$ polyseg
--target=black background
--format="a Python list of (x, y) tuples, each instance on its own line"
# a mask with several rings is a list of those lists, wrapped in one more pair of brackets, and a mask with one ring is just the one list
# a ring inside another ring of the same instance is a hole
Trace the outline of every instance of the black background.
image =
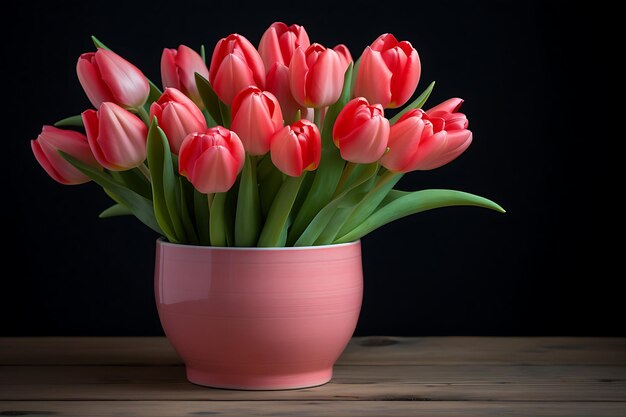
[(621, 189), (605, 190), (611, 167), (609, 157), (619, 136), (612, 132), (620, 123), (608, 108), (610, 63), (595, 49), (600, 35), (591, 28), (594, 11), (579, 9), (564, 2), (389, 2), (370, 8), (363, 4), (342, 10), (338, 4), (291, 2), (287, 8), (263, 1), (252, 7), (230, 2), (77, 2), (19, 3), (16, 14), (5, 15), (18, 29), (4, 34), (3, 101), (10, 109), (4, 114), (2, 220), (6, 250), (0, 290), (0, 335), (161, 335), (153, 297), (152, 276), (155, 235), (133, 218), (99, 220), (96, 215), (110, 203), (97, 186), (64, 187), (50, 180), (32, 157), (28, 140), (36, 137), (41, 126), (80, 112), (89, 106), (74, 73), (78, 54), (92, 50), (89, 35), (95, 35), (158, 82), (161, 49), (183, 43), (198, 49), (203, 42), (210, 52), (218, 39), (232, 32), (242, 33), (256, 45), (267, 26), (275, 20), (304, 24), (312, 40), (330, 46), (345, 42), (356, 58), (367, 44), (385, 31), (412, 42), (419, 51), (423, 66), (419, 92), (432, 80), (438, 81), (430, 105), (453, 96), (463, 97), (475, 142), (459, 160), (435, 171), (409, 174), (400, 184), (404, 189), (455, 188), (492, 198), (509, 210), (506, 215), (475, 208), (441, 209), (398, 221), (364, 238), (365, 298), (357, 334), (439, 335), (624, 335), (622, 297), (615, 287), (622, 271), (610, 272), (618, 253), (601, 235), (619, 237), (619, 207), (611, 200)]

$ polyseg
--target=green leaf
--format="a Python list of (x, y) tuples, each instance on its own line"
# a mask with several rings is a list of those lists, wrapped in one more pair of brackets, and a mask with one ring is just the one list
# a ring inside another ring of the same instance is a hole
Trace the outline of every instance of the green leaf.
[(203, 76), (198, 73), (195, 73), (195, 81), (201, 98), (207, 110), (215, 122), (220, 125), (224, 125), (223, 124), (222, 118), (220, 110), (220, 101), (210, 84)]
[[(270, 158), (266, 157), (259, 165), (258, 170), (259, 192), (261, 212), (263, 218), (266, 218), (268, 214), (275, 197), (282, 186), (284, 176), (272, 163)], [(267, 166), (263, 176), (261, 176), (261, 170), (266, 167)], [(269, 163), (264, 163), (269, 160)]]
[(400, 118), (404, 114), (413, 109), (422, 108), (426, 102), (432, 92), (436, 82), (432, 81), (422, 94), (415, 99), (414, 101), (409, 104), (392, 118), (390, 120), (391, 125), (395, 124)]
[(360, 203), (354, 207), (352, 213), (338, 232), (338, 236), (341, 236), (347, 233), (360, 224), (374, 212), (384, 198), (397, 183), (401, 179), (403, 174), (394, 173), (390, 171), (386, 171), (383, 175), (379, 177), (375, 186), (365, 195)]
[(117, 203), (106, 209), (99, 214), (99, 218), (107, 218), (121, 216), (131, 215), (134, 213), (130, 209), (122, 204)]
[(219, 107), (221, 116), (222, 124), (225, 128), (229, 129), (231, 124), (231, 111), (229, 106), (224, 103), (220, 100), (219, 103)]
[(81, 115), (74, 115), (76, 116), (71, 116), (58, 121), (53, 125), (56, 127), (84, 127), (84, 124)]
[(115, 201), (124, 205), (141, 221), (159, 234), (163, 235), (164, 233), (155, 218), (155, 214), (151, 201), (118, 183), (112, 179), (109, 175), (104, 172), (85, 164), (72, 156), (61, 151), (59, 151), (62, 157), (84, 174), (91, 178), (96, 183), (106, 189), (108, 193), (113, 194)]
[(105, 45), (98, 39), (94, 36), (92, 34), (91, 38), (94, 44), (97, 48), (99, 48), (107, 50), (112, 50), (109, 48)]
[(332, 129), (340, 111), (350, 99), (350, 89), (352, 77), (352, 65), (351, 63), (345, 74), (342, 93), (337, 102), (329, 107), (325, 117), (322, 132), (322, 153), (320, 165), (315, 173), (313, 183), (297, 215), (288, 237), (288, 244), (296, 242), (300, 236), (320, 210), (331, 200), (340, 180), (345, 163), (332, 139)]
[(227, 196), (227, 192), (216, 193), (211, 204), (210, 211), (210, 241), (212, 246), (221, 246), (219, 247), (227, 246), (227, 235), (225, 215), (225, 208)]
[(194, 245), (199, 245), (199, 239), (196, 232), (192, 218), (194, 216), (193, 212), (194, 202), (194, 187), (188, 182), (186, 178), (179, 176), (178, 178), (180, 193), (180, 214), (186, 235), (190, 243)]
[(149, 113), (151, 104), (159, 99), (162, 94), (162, 92), (152, 81), (148, 79), (148, 81), (150, 88), (149, 95), (144, 107), (145, 107), (148, 113)]
[(496, 203), (492, 201), (482, 197), (467, 193), (453, 190), (445, 190), (434, 189), (414, 192), (400, 197), (390, 202), (375, 212), (361, 224), (347, 234), (338, 239), (333, 243), (345, 243), (357, 240), (380, 227), (393, 221), (409, 215), (441, 207), (458, 206), (474, 206), (486, 208), (504, 213), (504, 209)]
[(252, 247), (256, 246), (259, 236), (261, 228), (261, 212), (259, 196), (259, 189), (257, 181), (256, 168), (256, 160), (249, 155), (246, 155), (244, 165), (241, 176), (237, 202), (235, 222), (235, 245), (241, 247)]
[(211, 243), (209, 229), (209, 203), (207, 195), (199, 192), (198, 190), (194, 189), (194, 214), (196, 222), (196, 226), (200, 244), (208, 247)]
[(154, 210), (158, 221), (165, 233), (168, 240), (174, 243), (180, 243), (185, 241), (185, 236), (184, 227), (182, 223), (177, 205), (177, 200), (176, 189), (178, 185), (174, 174), (172, 160), (168, 142), (164, 133), (158, 126), (158, 120), (154, 118), (149, 129), (147, 143), (147, 154), (151, 177), (154, 203)]
[(203, 43), (200, 47), (200, 55), (204, 63), (206, 64), (206, 55), (205, 46)]
[(152, 198), (152, 189), (151, 184), (144, 175), (140, 172), (138, 168), (133, 168), (135, 169), (124, 171), (110, 172), (114, 179), (128, 188), (147, 198), (151, 200)]
[(284, 181), (271, 207), (264, 226), (261, 233), (258, 243), (258, 247), (278, 247), (283, 241), (284, 233), (288, 226), (289, 215), (300, 188), (301, 183), (308, 172), (304, 172), (300, 177), (289, 177)]
[[(357, 181), (352, 184), (350, 188), (347, 188), (324, 207), (320, 210), (299, 238), (294, 244), (294, 246), (309, 246), (313, 245), (332, 220), (336, 212), (342, 204), (346, 205), (357, 204), (363, 194), (355, 191), (361, 185), (365, 183), (376, 175), (378, 168), (377, 163), (367, 165), (367, 169), (362, 171)], [(357, 194), (359, 199), (354, 199)]]

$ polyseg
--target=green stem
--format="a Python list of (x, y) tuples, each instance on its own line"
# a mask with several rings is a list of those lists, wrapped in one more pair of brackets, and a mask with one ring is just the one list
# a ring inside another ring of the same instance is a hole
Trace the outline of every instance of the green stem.
[(314, 108), (314, 123), (316, 124), (320, 131), (320, 133), (322, 129), (321, 122), (322, 108)]
[(227, 196), (227, 192), (216, 193), (210, 205), (210, 240), (212, 246), (227, 246), (225, 212), (225, 205)]
[(399, 181), (403, 174), (387, 171), (378, 178), (374, 187), (366, 194), (358, 205), (354, 208), (352, 213), (338, 232), (336, 236), (342, 236), (350, 232), (357, 227), (369, 217), (376, 209), (395, 184)]
[(235, 245), (241, 247), (251, 247), (256, 246), (261, 227), (261, 211), (259, 197), (259, 191), (256, 171), (257, 157), (246, 155), (244, 166), (241, 174), (240, 185), (237, 198), (236, 214), (235, 219)]
[(142, 120), (146, 125), (150, 126), (151, 122), (150, 120), (150, 116), (146, 109), (142, 106), (136, 109), (137, 116), (138, 115)]
[(139, 171), (143, 174), (148, 181), (151, 182), (151, 174), (149, 169), (145, 164), (144, 162), (137, 167)]
[(284, 237), (285, 231), (291, 210), (298, 194), (301, 184), (308, 172), (306, 172), (298, 177), (289, 177), (285, 180), (278, 193), (269, 211), (266, 222), (262, 230), (258, 243), (259, 247), (277, 247), (281, 241), (281, 237)]
[(351, 162), (347, 162), (334, 194), (333, 194), (332, 198), (334, 199), (335, 197), (341, 193), (348, 179), (352, 173), (357, 164)]

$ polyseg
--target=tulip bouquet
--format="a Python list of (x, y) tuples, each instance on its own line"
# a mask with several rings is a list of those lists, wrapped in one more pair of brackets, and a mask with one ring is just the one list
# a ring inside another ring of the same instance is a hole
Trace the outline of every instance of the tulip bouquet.
[(94, 108), (46, 127), (31, 145), (36, 159), (51, 177), (62, 184), (83, 184), (93, 179), (116, 204), (101, 212), (100, 218), (131, 214), (173, 243), (196, 245), (261, 247), (324, 245), (354, 241), (383, 225), (407, 215), (443, 206), (470, 205), (504, 211), (498, 204), (478, 196), (451, 190), (400, 191), (393, 188), (406, 172), (438, 168), (465, 152), (472, 140), (466, 116), (458, 111), (463, 100), (454, 98), (422, 111), (435, 83), (389, 119), (384, 112), (407, 104), (417, 88), (421, 66), (418, 54), (411, 44), (386, 33), (369, 45), (355, 63), (346, 45), (329, 48), (311, 42), (303, 26), (273, 23), (263, 35), (257, 50), (245, 37), (234, 33), (218, 41), (207, 68), (203, 46), (199, 53), (186, 46), (164, 50), (161, 61), (163, 92), (137, 68), (93, 37), (97, 50), (78, 57), (77, 76)]

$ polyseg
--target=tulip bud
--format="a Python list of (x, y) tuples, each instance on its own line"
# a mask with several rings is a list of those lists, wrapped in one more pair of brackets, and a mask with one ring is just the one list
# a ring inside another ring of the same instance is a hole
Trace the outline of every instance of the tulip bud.
[(319, 130), (315, 124), (304, 119), (287, 126), (275, 133), (271, 140), (271, 159), (275, 166), (281, 171), (289, 176), (298, 177), (305, 171), (311, 171), (316, 170), (320, 162), (321, 154), (321, 138)]
[(334, 51), (338, 53), (341, 62), (344, 69), (344, 74), (347, 69), (349, 65), (349, 64), (353, 62), (353, 59), (349, 50), (346, 45), (342, 44), (339, 44), (333, 48)]
[(163, 87), (166, 88), (171, 87), (177, 89), (193, 100), (198, 107), (205, 108), (195, 82), (195, 72), (201, 75), (207, 80), (209, 76), (209, 72), (201, 56), (194, 50), (184, 45), (180, 45), (177, 49), (164, 49), (161, 60), (161, 72)]
[(31, 141), (31, 147), (35, 157), (42, 167), (53, 179), (62, 184), (67, 185), (74, 185), (89, 182), (90, 178), (85, 175), (68, 162), (57, 151), (61, 151), (73, 157), (90, 166), (99, 167), (90, 149), (86, 136), (81, 133), (74, 131), (61, 129), (51, 126), (44, 126), (37, 139)]
[(259, 54), (252, 44), (243, 36), (236, 34), (232, 34), (227, 37), (220, 40), (216, 46), (211, 61), (209, 72), (209, 81), (218, 97), (227, 105), (231, 105), (233, 99), (236, 94), (243, 89), (249, 86), (256, 86), (263, 89), (265, 82), (265, 68), (262, 60)]
[(385, 108), (396, 108), (406, 103), (415, 91), (420, 77), (421, 67), (419, 57), (417, 52), (408, 41), (399, 42), (392, 34), (383, 34), (364, 50), (362, 55), (356, 80), (354, 94), (368, 99), (372, 103), (379, 103)]
[(327, 49), (319, 44), (312, 44), (308, 48), (300, 47), (296, 49), (289, 67), (289, 74), (291, 91), (297, 102), (302, 106), (319, 108), (334, 104), (339, 98), (343, 87), (344, 67), (338, 53), (331, 49)]
[(467, 129), (468, 123), (465, 115), (456, 112), (463, 101), (459, 99), (451, 99), (426, 112), (418, 109), (412, 110), (403, 115), (391, 128), (388, 145), (389, 150), (381, 160), (381, 164), (392, 172), (407, 172), (415, 170), (428, 170), (437, 168), (450, 162), (464, 152), (471, 143), (473, 134)]
[(89, 110), (82, 113), (82, 117), (85, 127), (90, 148), (99, 164), (112, 171), (122, 171), (134, 168), (143, 163), (146, 158), (147, 127), (138, 117), (114, 103), (106, 102), (100, 106), (99, 111)]
[(186, 136), (191, 133), (203, 131), (207, 128), (206, 121), (201, 111), (194, 103), (191, 99), (175, 88), (167, 88), (158, 100), (151, 105), (150, 112), (150, 119), (156, 116), (160, 127), (164, 132), (167, 137), (171, 151), (175, 154), (178, 154), (181, 145)]
[(270, 140), (275, 132), (283, 127), (283, 117), (279, 103), (275, 96), (269, 92), (265, 92), (256, 87), (251, 86), (238, 93), (233, 100), (232, 107), (232, 118), (231, 129), (237, 133), (243, 144), (246, 151), (252, 155), (264, 155), (270, 150)]
[(300, 118), (305, 119), (313, 120), (313, 110), (299, 104), (292, 95), (289, 83), (289, 71), (288, 67), (280, 63), (276, 63), (268, 72), (266, 82), (266, 89), (273, 94), (277, 98), (280, 105), (285, 123), (292, 123), (297, 121), (297, 116), (299, 110), (300, 112)]
[(192, 133), (185, 138), (181, 147), (179, 157), (179, 173), (188, 178), (197, 190), (204, 193), (226, 192), (233, 186), (244, 164), (245, 152), (243, 145), (237, 134), (221, 126), (217, 126), (208, 129), (203, 132)]
[(97, 51), (83, 54), (79, 57), (77, 64), (77, 73), (80, 83), (92, 104), (97, 108), (104, 102), (112, 102), (127, 108), (136, 109), (142, 106), (147, 100), (150, 89), (148, 81), (142, 72), (132, 64), (110, 50), (98, 49)]
[(265, 65), (267, 73), (277, 62), (288, 67), (294, 52), (298, 47), (302, 46), (306, 48), (311, 44), (307, 33), (304, 27), (295, 24), (288, 26), (281, 22), (275, 22), (264, 33), (259, 44), (259, 53)]
[(333, 139), (341, 154), (342, 158), (350, 162), (367, 164), (377, 161), (381, 158), (386, 149), (390, 130), (389, 121), (385, 118), (382, 106), (378, 104), (370, 105), (367, 100), (361, 97), (352, 100), (340, 111), (333, 128)]

